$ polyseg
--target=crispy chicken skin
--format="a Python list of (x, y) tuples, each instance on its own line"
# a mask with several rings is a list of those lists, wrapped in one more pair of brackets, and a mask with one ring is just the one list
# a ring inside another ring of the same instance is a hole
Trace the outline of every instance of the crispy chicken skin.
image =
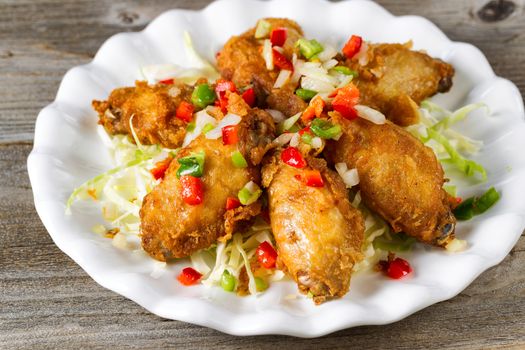
[(360, 103), (379, 110), (385, 114), (391, 121), (399, 125), (404, 126), (415, 124), (419, 121), (417, 107), (423, 100), (440, 92), (447, 92), (451, 88), (454, 70), (451, 65), (421, 52), (410, 50), (411, 43), (406, 44), (370, 44), (368, 51), (369, 62), (364, 66), (360, 65), (357, 58), (346, 59), (345, 65), (358, 72), (359, 76), (355, 81), (361, 93), (361, 99)]
[[(308, 168), (298, 169), (287, 165), (280, 160), (280, 151), (266, 158), (262, 171), (263, 185), (267, 188), (268, 194), (271, 225), (276, 242), (279, 255), (279, 264), (284, 266), (298, 285), (300, 292), (305, 293), (312, 292), (315, 303), (319, 304), (328, 299), (340, 297), (348, 293), (353, 266), (362, 259), (361, 247), (364, 235), (364, 221), (360, 212), (351, 206), (345, 186), (340, 177), (333, 171), (327, 168), (325, 160), (308, 157)], [(324, 182), (324, 187), (309, 187), (294, 177), (312, 168), (320, 171)]]
[[(142, 245), (145, 251), (157, 260), (165, 261), (174, 258), (186, 257), (198, 250), (207, 248), (219, 239), (226, 240), (241, 225), (246, 224), (261, 211), (260, 202), (226, 211), (225, 204), (228, 197), (237, 197), (238, 192), (249, 181), (260, 182), (260, 170), (257, 163), (262, 158), (260, 154), (272, 140), (274, 131), (273, 121), (269, 113), (254, 108), (245, 115), (239, 125), (239, 143), (234, 145), (223, 145), (222, 140), (207, 139), (201, 135), (178, 153), (176, 159), (170, 164), (163, 181), (152, 190), (145, 198), (140, 212)], [(175, 173), (179, 167), (178, 159), (200, 151), (205, 151), (204, 175), (200, 178), (204, 184), (204, 201), (198, 205), (187, 205), (180, 196), (181, 184)], [(248, 168), (236, 168), (231, 161), (231, 153), (240, 149), (249, 164)]]
[(169, 85), (163, 84), (149, 85), (145, 82), (137, 81), (135, 87), (118, 88), (112, 91), (107, 101), (93, 101), (92, 105), (99, 115), (99, 122), (109, 134), (131, 134), (130, 123), (130, 118), (133, 117), (133, 127), (140, 142), (144, 144), (159, 144), (170, 149), (180, 147), (185, 135), (185, 122), (175, 117), (178, 105), (184, 100), (189, 101), (193, 88), (184, 84)]
[(443, 189), (444, 173), (432, 150), (424, 145), (401, 127), (389, 122), (383, 125), (377, 125), (360, 118), (350, 121), (341, 118), (338, 122), (343, 128), (343, 136), (336, 142), (330, 142), (325, 150), (326, 157), (334, 163), (345, 162), (349, 168), (357, 168), (360, 180), (359, 186), (364, 203), (372, 210), (389, 222), (395, 232), (403, 232), (424, 242), (436, 245), (445, 246), (454, 236), (455, 220), (448, 202), (448, 195)]
[[(222, 76), (234, 82), (238, 88), (243, 88), (253, 84), (259, 103), (266, 104), (271, 108), (279, 110), (288, 117), (304, 110), (307, 105), (304, 101), (294, 94), (295, 86), (288, 85), (280, 89), (272, 89), (279, 72), (278, 67), (271, 71), (267, 70), (265, 62), (261, 53), (262, 42), (254, 37), (255, 27), (240, 35), (230, 38), (218, 55), (217, 64)], [(266, 18), (273, 28), (283, 27), (287, 29), (287, 38), (283, 48), (285, 55), (290, 61), (295, 49), (295, 43), (303, 34), (301, 27), (295, 22), (289, 19), (273, 18)]]

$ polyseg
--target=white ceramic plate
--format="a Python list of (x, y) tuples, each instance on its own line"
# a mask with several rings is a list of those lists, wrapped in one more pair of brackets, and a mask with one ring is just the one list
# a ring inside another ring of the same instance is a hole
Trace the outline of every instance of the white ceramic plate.
[[(330, 3), (319, 0), (258, 2), (242, 0), (219, 1), (198, 12), (175, 10), (162, 14), (140, 33), (117, 34), (105, 43), (91, 63), (71, 69), (63, 79), (55, 101), (39, 113), (36, 124), (34, 148), (27, 162), (37, 211), (55, 243), (101, 285), (127, 297), (159, 316), (199, 324), (237, 335), (266, 334), (270, 333), (309, 337), (319, 336), (347, 327), (395, 322), (431, 304), (456, 296), (484, 270), (502, 261), (517, 241), (524, 227), (525, 199), (525, 130), (523, 104), (519, 91), (512, 83), (495, 75), (482, 53), (470, 44), (452, 42), (433, 24), (418, 16), (395, 17), (373, 2), (357, 1)], [(139, 76), (139, 66), (171, 62), (187, 65), (182, 42), (183, 30), (189, 30), (199, 51), (213, 61), (214, 54), (231, 35), (243, 32), (263, 16), (289, 17), (299, 21), (308, 36), (341, 45), (350, 34), (358, 34), (374, 42), (403, 42), (412, 39), (416, 49), (422, 49), (453, 64), (457, 71), (452, 92), (433, 99), (451, 109), (473, 102), (484, 101), (492, 111), (491, 118), (476, 113), (459, 126), (464, 133), (485, 142), (485, 148), (475, 159), (486, 166), (490, 178), (486, 184), (463, 184), (461, 195), (468, 196), (479, 193), (493, 184), (502, 193), (502, 200), (485, 215), (458, 225), (457, 236), (470, 242), (468, 249), (460, 254), (449, 254), (442, 250), (419, 246), (407, 256), (415, 270), (410, 278), (397, 281), (387, 279), (376, 273), (365, 273), (354, 276), (350, 293), (342, 299), (315, 306), (306, 297), (290, 300), (285, 297), (298, 292), (293, 282), (276, 283), (263, 295), (239, 298), (218, 288), (207, 289), (203, 286), (183, 287), (174, 279), (184, 264), (173, 265), (158, 279), (150, 277), (155, 262), (146, 256), (115, 249), (108, 240), (91, 233), (92, 225), (102, 222), (99, 208), (91, 203), (79, 203), (71, 216), (64, 216), (65, 203), (73, 188), (111, 166), (107, 153), (96, 132), (97, 117), (89, 105), (93, 99), (104, 99), (113, 88), (132, 84)]]

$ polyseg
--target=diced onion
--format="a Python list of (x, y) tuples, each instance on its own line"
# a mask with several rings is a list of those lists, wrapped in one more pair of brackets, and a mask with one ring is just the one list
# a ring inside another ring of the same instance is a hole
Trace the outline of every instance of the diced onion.
[(319, 137), (314, 137), (311, 142), (311, 146), (316, 149), (318, 149), (322, 148), (323, 144), (323, 142), (321, 138)]
[(291, 71), (282, 69), (284, 70), (281, 70), (275, 82), (273, 87), (276, 88), (281, 88), (289, 79), (292, 73)]
[(222, 128), (226, 126), (235, 125), (236, 125), (240, 122), (242, 118), (241, 117), (237, 115), (232, 113), (228, 113), (222, 120), (220, 120), (216, 127), (208, 132), (205, 136), (208, 139), (217, 139), (221, 137), (222, 135)]
[(340, 163), (336, 163), (335, 166), (336, 170), (343, 180), (347, 188), (350, 188), (358, 184), (359, 184), (359, 178), (358, 174), (357, 169), (348, 169), (347, 164), (342, 162)]
[(303, 76), (301, 80), (301, 88), (321, 92), (330, 92), (334, 90), (334, 86), (328, 82), (313, 78), (305, 76)]
[(465, 250), (467, 246), (467, 242), (466, 240), (462, 240), (455, 238), (453, 240), (449, 242), (446, 246), (446, 250), (449, 252), (454, 252), (452, 253), (464, 251)]
[(361, 105), (357, 105), (354, 107), (357, 112), (358, 116), (371, 122), (377, 124), (381, 125), (386, 123), (386, 117), (380, 112), (374, 109), (367, 106)]
[(318, 54), (317, 55), (320, 61), (324, 62), (330, 60), (337, 55), (337, 51), (333, 46), (324, 44), (324, 50)]
[(334, 59), (330, 59), (330, 60), (323, 63), (323, 68), (327, 70), (328, 70), (338, 65), (338, 61)]
[(366, 66), (367, 65), (369, 60), (368, 55), (368, 44), (365, 42), (363, 42), (359, 51), (354, 57), (358, 59), (359, 64), (362, 66)]
[(129, 249), (129, 247), (126, 236), (125, 235), (121, 233), (117, 233), (113, 238), (112, 241), (112, 245), (118, 249), (127, 250)]
[(281, 112), (277, 110), (270, 109), (266, 109), (266, 113), (267, 111), (272, 117), (274, 121), (274, 122), (279, 123), (285, 120), (286, 119), (285, 115)]
[(265, 61), (267, 70), (273, 70), (274, 68), (273, 58), (272, 45), (270, 40), (269, 39), (265, 39), (263, 44), (263, 48), (262, 55)]
[(151, 277), (155, 279), (157, 279), (163, 275), (166, 271), (166, 266), (167, 266), (166, 262), (156, 261), (155, 260), (152, 272), (150, 274)]
[(294, 134), (290, 133), (283, 133), (275, 139), (274, 139), (273, 143), (283, 146), (290, 142)]
[(254, 35), (256, 39), (261, 39), (267, 37), (270, 33), (271, 29), (271, 25), (268, 21), (260, 19), (257, 23), (256, 29)]
[(290, 141), (290, 146), (295, 147), (296, 147), (299, 145), (300, 135), (298, 133), (294, 133), (291, 135), (293, 135)]
[(186, 133), (183, 143), (183, 146), (187, 146), (190, 142), (197, 138), (201, 133), (203, 128), (208, 124), (217, 125), (217, 120), (208, 114), (206, 110), (201, 110), (195, 114), (195, 127), (193, 131)]

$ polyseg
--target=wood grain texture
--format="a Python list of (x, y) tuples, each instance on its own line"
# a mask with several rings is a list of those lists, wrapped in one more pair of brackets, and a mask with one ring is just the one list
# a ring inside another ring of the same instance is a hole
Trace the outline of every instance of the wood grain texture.
[[(39, 110), (53, 100), (61, 78), (70, 67), (89, 62), (103, 41), (117, 32), (139, 30), (160, 13), (171, 8), (203, 8), (209, 1), (157, 0), (148, 1), (102, 0), (0, 0), (0, 349), (29, 348), (211, 348), (220, 349), (273, 348), (280, 346), (292, 349), (322, 349), (345, 348), (368, 349), (468, 349), (525, 348), (525, 240), (523, 236), (511, 253), (501, 264), (485, 272), (469, 287), (457, 297), (425, 309), (399, 322), (385, 326), (357, 327), (317, 339), (307, 340), (281, 336), (234, 337), (209, 329), (180, 322), (164, 320), (151, 314), (132, 302), (99, 286), (54, 245), (35, 212), (25, 163), (32, 146), (35, 117)], [(487, 1), (469, 0), (418, 1), (400, 0), (379, 0), (381, 4), (396, 15), (422, 15), (436, 23), (451, 39), (469, 42), (477, 46), (485, 53), (497, 74), (513, 80), (525, 95), (525, 12), (523, 0), (515, 0), (513, 12), (504, 20), (493, 22), (482, 21), (478, 14)]]

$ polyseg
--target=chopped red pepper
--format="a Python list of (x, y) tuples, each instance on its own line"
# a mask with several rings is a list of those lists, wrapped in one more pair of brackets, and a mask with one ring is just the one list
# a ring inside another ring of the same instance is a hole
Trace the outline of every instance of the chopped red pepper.
[(250, 88), (243, 92), (241, 96), (244, 101), (251, 107), (252, 107), (255, 105), (256, 99), (255, 92), (253, 88)]
[(188, 267), (183, 269), (177, 278), (180, 283), (186, 286), (194, 285), (195, 284), (201, 279), (202, 275), (201, 273), (190, 267)]
[(335, 96), (332, 102), (332, 106), (334, 110), (338, 112), (345, 118), (351, 120), (357, 118), (357, 113), (354, 107), (359, 101), (360, 94), (358, 88), (354, 84), (350, 83), (344, 87), (339, 89), (335, 91)]
[(312, 120), (315, 116), (320, 117), (324, 109), (325, 103), (323, 99), (320, 96), (316, 96), (310, 103), (308, 107), (306, 108), (301, 117), (302, 121), (306, 123)]
[(232, 145), (237, 143), (238, 141), (238, 125), (230, 125), (222, 128), (222, 140), (224, 145)]
[(345, 45), (342, 50), (343, 53), (347, 58), (351, 58), (358, 53), (361, 47), (362, 43), (362, 39), (360, 36), (352, 35), (348, 41)]
[(287, 59), (284, 55), (277, 51), (278, 50), (273, 49), (273, 59), (274, 65), (280, 69), (288, 70), (293, 71), (293, 66), (292, 62)]
[(226, 91), (236, 92), (236, 88), (234, 83), (231, 81), (223, 79), (218, 79), (216, 82), (215, 93), (216, 91), (217, 96), (221, 97), (221, 98), (225, 95)]
[(399, 279), (407, 275), (413, 271), (409, 263), (405, 260), (401, 258), (395, 258), (393, 254), (389, 254), (388, 261), (383, 260), (379, 262), (379, 266), (382, 271), (388, 276), (393, 279)]
[(306, 166), (306, 162), (298, 149), (290, 146), (288, 147), (282, 151), (281, 156), (281, 160), (286, 164), (296, 168), (302, 168)]
[(323, 187), (324, 183), (321, 174), (318, 170), (306, 170), (304, 175), (305, 179), (305, 183), (307, 186), (314, 187)]
[(220, 108), (223, 113), (225, 113), (227, 112), (228, 100), (225, 96), (224, 98), (219, 98), (215, 100), (214, 104), (215, 106)]
[(197, 205), (202, 203), (203, 201), (204, 184), (200, 178), (188, 175), (184, 175), (180, 177), (181, 189), (181, 195), (185, 203), (191, 205)]
[(186, 122), (190, 122), (193, 118), (193, 114), (194, 108), (193, 104), (189, 103), (185, 101), (182, 101), (178, 107), (176, 111), (176, 117)]
[(463, 201), (461, 197), (456, 197), (455, 200), (457, 204), (459, 204)]
[(232, 197), (228, 197), (226, 201), (226, 210), (231, 210), (236, 208), (240, 206), (241, 206), (241, 202), (236, 198)]
[(170, 156), (165, 159), (156, 163), (154, 168), (150, 170), (150, 172), (156, 180), (163, 179), (165, 175), (165, 173), (171, 163), (171, 161), (174, 159)]
[(277, 253), (270, 243), (265, 241), (260, 244), (256, 250), (257, 259), (262, 266), (269, 269), (271, 268), (275, 268), (276, 264), (277, 257)]
[(286, 40), (287, 36), (287, 29), (285, 28), (280, 27), (272, 30), (270, 36), (270, 40), (273, 46), (283, 46)]
[(309, 126), (306, 127), (302, 129), (298, 131), (300, 132), (298, 132), (300, 136), (301, 136), (306, 133), (311, 133), (311, 130)]
[(174, 84), (174, 79), (167, 79), (165, 80), (161, 80), (159, 83), (163, 84), (168, 85)]

